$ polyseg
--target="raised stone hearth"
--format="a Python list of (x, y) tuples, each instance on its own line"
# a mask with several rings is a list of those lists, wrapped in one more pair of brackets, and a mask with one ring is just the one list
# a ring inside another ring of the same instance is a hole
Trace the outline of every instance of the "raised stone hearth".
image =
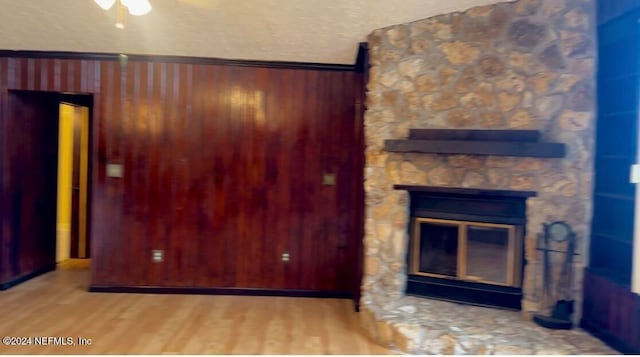
[(448, 354), (469, 354), (473, 355), (496, 354), (525, 355), (583, 355), (588, 354), (607, 355), (618, 354), (599, 340), (581, 330), (547, 330), (523, 318), (518, 312), (458, 304), (444, 301), (424, 299), (407, 296), (385, 306), (376, 306), (368, 305), (361, 310), (360, 315), (361, 324), (371, 337), (383, 345), (406, 353), (443, 355)]
[[(554, 301), (542, 299), (541, 256), (535, 248), (544, 223), (566, 221), (576, 234), (578, 253), (573, 261), (573, 292), (576, 310), (574, 321), (579, 321), (582, 301), (582, 275), (586, 262), (591, 215), (594, 138), (594, 65), (595, 59), (594, 0), (520, 0), (515, 2), (500, 3), (376, 30), (369, 37), (370, 65), (365, 122), (366, 158), (365, 268), (361, 304), (363, 325), (372, 336), (388, 346), (407, 352), (432, 353), (590, 353), (589, 346), (603, 346), (579, 331), (552, 332), (527, 321), (536, 313), (548, 313)], [(406, 185), (537, 192), (537, 196), (526, 199), (525, 262), (522, 280), (522, 312), (507, 312), (406, 296), (409, 211), (410, 200), (407, 192), (394, 189), (394, 185)], [(408, 140), (410, 129), (532, 130), (540, 132), (540, 142), (564, 144), (567, 154), (532, 157), (385, 151), (385, 140)], [(552, 351), (539, 346), (554, 346)], [(581, 339), (572, 346), (571, 339)]]

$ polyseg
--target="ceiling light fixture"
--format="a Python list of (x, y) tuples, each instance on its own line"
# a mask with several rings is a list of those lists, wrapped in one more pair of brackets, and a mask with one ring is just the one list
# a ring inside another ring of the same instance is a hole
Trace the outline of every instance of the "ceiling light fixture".
[[(125, 17), (125, 9), (127, 9), (130, 15), (137, 16), (141, 16), (149, 13), (152, 8), (150, 2), (147, 0), (119, 0), (117, 6), (117, 10), (115, 27), (119, 29), (124, 29)], [(111, 9), (116, 2), (116, 0), (94, 0), (101, 8), (107, 11)]]
[[(118, 7), (124, 6), (128, 10), (129, 14), (135, 16), (139, 16), (147, 14), (152, 10), (151, 3), (147, 0), (119, 0)], [(94, 0), (101, 8), (105, 10), (109, 10), (115, 4), (116, 0)]]
[(152, 8), (148, 0), (119, 0), (128, 10), (131, 15), (135, 16), (139, 16), (144, 15), (150, 12)]
[(114, 5), (115, 1), (116, 0), (95, 0), (95, 1), (102, 9), (107, 10), (108, 10)]

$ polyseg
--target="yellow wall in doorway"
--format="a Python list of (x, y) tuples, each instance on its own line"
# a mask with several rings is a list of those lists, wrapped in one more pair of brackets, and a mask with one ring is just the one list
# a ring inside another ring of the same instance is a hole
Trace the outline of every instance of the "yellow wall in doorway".
[(58, 156), (57, 221), (57, 238), (56, 261), (59, 262), (70, 258), (71, 209), (72, 189), (73, 155), (73, 144), (74, 116), (75, 108), (71, 105), (61, 103), (59, 109), (59, 133)]
[[(70, 258), (71, 246), (71, 231), (72, 219), (78, 219), (78, 258), (86, 257), (87, 246), (86, 227), (86, 216), (88, 161), (88, 119), (89, 113), (87, 107), (70, 105), (65, 103), (60, 103), (59, 110), (58, 182), (57, 213), (57, 238), (56, 261), (60, 262)], [(74, 173), (73, 160), (74, 146), (79, 146), (80, 150), (80, 164), (75, 169), (79, 175), (79, 198), (78, 217), (72, 217), (73, 177)], [(75, 126), (79, 126), (80, 132), (80, 142), (74, 142), (74, 134)]]

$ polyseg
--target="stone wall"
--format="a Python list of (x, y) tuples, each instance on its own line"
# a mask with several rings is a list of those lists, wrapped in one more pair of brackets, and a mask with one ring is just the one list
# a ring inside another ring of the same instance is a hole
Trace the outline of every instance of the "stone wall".
[[(528, 263), (525, 269), (523, 311), (529, 314), (549, 308), (541, 302), (541, 257), (535, 249), (535, 241), (544, 223), (559, 220), (569, 223), (577, 234), (579, 255), (575, 258), (574, 291), (580, 312), (582, 270), (586, 265), (591, 217), (595, 97), (594, 64), (595, 60), (594, 3), (589, 0), (522, 0), (515, 2), (501, 3), (376, 30), (368, 37), (371, 66), (365, 120), (366, 150), (365, 190), (366, 194), (365, 270), (362, 306), (377, 316), (384, 316), (388, 307), (403, 297), (405, 284), (408, 212), (408, 193), (392, 189), (393, 184), (405, 184), (537, 191), (538, 196), (528, 200), (525, 253)], [(567, 157), (560, 159), (550, 159), (406, 153), (388, 153), (383, 150), (384, 139), (406, 139), (409, 128), (540, 129), (543, 141), (566, 143)]]

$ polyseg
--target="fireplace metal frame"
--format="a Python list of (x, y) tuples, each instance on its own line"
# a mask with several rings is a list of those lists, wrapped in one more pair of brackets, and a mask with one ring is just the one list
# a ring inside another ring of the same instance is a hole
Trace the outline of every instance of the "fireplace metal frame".
[[(524, 281), (524, 268), (527, 263), (524, 251), (524, 234), (527, 222), (526, 200), (531, 197), (535, 197), (538, 193), (531, 191), (496, 190), (466, 188), (404, 185), (394, 185), (395, 189), (408, 191), (410, 195), (410, 212), (411, 220), (407, 225), (407, 235), (412, 236), (413, 218), (424, 218), (479, 222), (494, 224), (514, 225), (521, 227), (522, 248), (519, 256), (521, 269), (516, 270), (520, 279)], [(410, 270), (410, 248), (407, 244), (406, 259), (407, 278), (405, 292), (408, 295), (431, 298), (469, 304), (513, 310), (521, 310), (523, 291), (521, 286), (516, 287), (503, 285), (488, 284), (475, 281), (468, 281), (413, 274)]]
[[(410, 274), (431, 277), (503, 286), (521, 288), (522, 280), (522, 254), (520, 254), (523, 248), (523, 231), (522, 226), (518, 225), (492, 223), (419, 217), (413, 217), (412, 230), (410, 245), (409, 264)], [(507, 283), (503, 283), (469, 275), (467, 273), (468, 249), (468, 242), (467, 227), (475, 227), (505, 228), (508, 232), (507, 261)], [(420, 256), (420, 224), (425, 223), (436, 223), (457, 226), (458, 251), (457, 252), (457, 275), (455, 278), (451, 276), (442, 274), (424, 272), (419, 270)]]

